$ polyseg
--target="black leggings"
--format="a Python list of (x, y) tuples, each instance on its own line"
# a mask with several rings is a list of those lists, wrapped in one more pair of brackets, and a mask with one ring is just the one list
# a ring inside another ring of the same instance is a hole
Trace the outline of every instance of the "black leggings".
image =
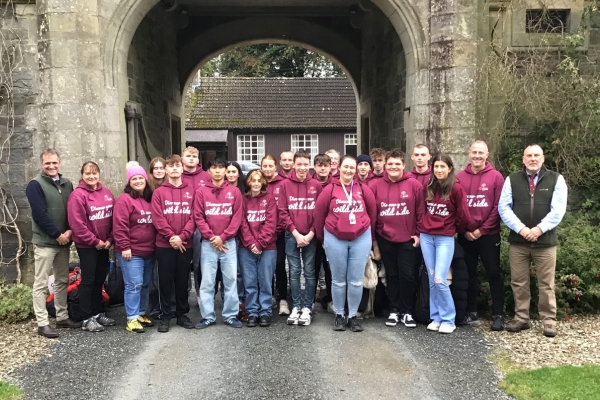
[(285, 260), (286, 256), (285, 249), (285, 232), (282, 232), (277, 238), (276, 244), (277, 248), (277, 255), (275, 275), (277, 292), (278, 292), (277, 299), (278, 302), (282, 300), (287, 300), (288, 277), (287, 272), (285, 266)]
[(102, 288), (107, 276), (109, 268), (109, 250), (98, 250), (95, 248), (76, 248), (80, 259), (81, 281), (78, 291), (80, 304), (84, 320), (86, 320), (104, 311), (104, 306), (102, 294)]
[(164, 248), (156, 247), (156, 257), (158, 265), (159, 287), (161, 313), (164, 317), (171, 315), (171, 299), (174, 291), (175, 295), (176, 317), (189, 313), (188, 292), (188, 285), (190, 274), (190, 265), (192, 261), (193, 252), (192, 249), (188, 249), (184, 252), (170, 248)]
[(377, 240), (380, 250), (382, 263), (385, 267), (387, 284), (387, 289), (390, 305), (390, 312), (396, 312), (401, 314), (412, 313), (413, 304), (415, 296), (417, 283), (416, 278), (420, 260), (417, 256), (413, 239), (408, 242), (400, 243), (390, 242), (378, 235)]

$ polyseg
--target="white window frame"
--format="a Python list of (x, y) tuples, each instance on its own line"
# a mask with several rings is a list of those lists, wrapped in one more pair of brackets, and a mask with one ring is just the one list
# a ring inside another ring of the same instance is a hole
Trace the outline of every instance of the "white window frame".
[[(265, 154), (265, 139), (264, 135), (248, 135), (244, 134), (237, 136), (237, 161), (247, 161), (259, 165), (261, 161)], [(254, 149), (256, 149), (256, 154), (252, 154)]]
[(344, 154), (348, 154), (348, 152), (346, 146), (350, 145), (354, 145), (357, 146), (357, 151), (358, 149), (358, 135), (357, 133), (353, 133), (351, 134), (344, 134)]
[[(300, 150), (308, 150), (310, 157), (310, 164), (312, 168), (314, 165), (314, 160), (315, 156), (319, 154), (319, 134), (291, 134), (291, 152), (295, 153)], [(310, 145), (311, 146), (301, 145), (299, 143), (307, 144), (307, 140)]]

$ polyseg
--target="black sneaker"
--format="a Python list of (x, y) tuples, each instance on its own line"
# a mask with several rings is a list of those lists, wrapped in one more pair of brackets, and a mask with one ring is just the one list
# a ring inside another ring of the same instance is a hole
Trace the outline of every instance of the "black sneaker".
[(271, 317), (267, 315), (261, 315), (259, 319), (259, 325), (262, 327), (266, 327), (270, 326), (271, 322)]
[(247, 322), (247, 327), (256, 327), (258, 323), (258, 318), (255, 316), (249, 316)]
[(193, 329), (195, 326), (187, 316), (188, 315), (182, 315), (178, 317), (177, 320), (176, 324), (186, 329)]
[(500, 331), (504, 330), (504, 317), (501, 315), (494, 315), (493, 318), (493, 322), (491, 326), (491, 330), (494, 331)]
[(400, 317), (400, 316), (396, 311), (392, 311), (389, 315), (389, 316), (385, 323), (387, 326), (394, 327), (398, 324)]
[(405, 325), (405, 327), (411, 328), (415, 328), (416, 327), (416, 323), (411, 315), (412, 314), (405, 313), (407, 314), (403, 314), (401, 318), (401, 322)]
[(168, 319), (161, 319), (159, 323), (157, 331), (163, 333), (165, 333), (169, 331), (170, 327), (170, 320)]
[(479, 317), (477, 312), (468, 312), (467, 315), (467, 319), (466, 323), (469, 325), (479, 325), (480, 323)]
[(334, 320), (334, 331), (345, 331), (346, 329), (345, 322), (345, 316), (341, 315), (336, 315), (335, 319)]
[(351, 317), (353, 318), (348, 318), (348, 320), (346, 326), (349, 327), (352, 332), (361, 332), (364, 330), (363, 329), (360, 324), (356, 318), (357, 317)]
[(108, 317), (107, 317), (105, 313), (100, 313), (96, 318), (96, 320), (100, 325), (105, 326), (113, 326), (116, 324), (114, 320)]

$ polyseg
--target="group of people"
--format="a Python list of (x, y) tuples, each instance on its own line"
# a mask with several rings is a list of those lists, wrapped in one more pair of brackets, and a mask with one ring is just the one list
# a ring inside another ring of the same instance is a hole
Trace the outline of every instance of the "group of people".
[[(477, 268), (480, 259), (490, 283), (493, 314), (492, 331), (504, 330), (504, 292), (500, 261), (500, 219), (511, 229), (508, 241), (516, 316), (505, 328), (513, 333), (529, 328), (529, 269), (532, 261), (536, 266), (540, 290), (539, 309), (545, 336), (556, 336), (556, 303), (554, 293), (554, 274), (557, 242), (555, 230), (565, 212), (567, 189), (562, 175), (545, 169), (541, 146), (527, 145), (523, 157), (524, 169), (505, 178), (490, 164), (487, 144), (476, 140), (469, 149), (469, 165), (457, 173), (450, 155), (440, 153), (432, 157), (426, 144), (417, 145), (412, 152), (413, 171), (406, 171), (405, 154), (397, 149), (387, 151), (377, 148), (355, 157), (330, 150), (311, 159), (305, 152), (282, 152), (278, 162), (272, 154), (262, 158), (260, 168), (244, 176), (238, 164), (217, 156), (205, 172), (199, 164), (199, 151), (189, 146), (181, 154), (151, 160), (148, 171), (134, 162), (127, 165), (125, 190), (117, 199), (100, 181), (100, 167), (91, 160), (83, 164), (77, 188), (59, 173), (60, 157), (54, 149), (41, 153), (42, 172), (29, 183), (26, 192), (32, 211), (35, 261), (34, 306), (40, 336), (58, 337), (58, 332), (49, 325), (45, 304), (48, 276), (54, 273), (56, 328), (80, 328), (95, 333), (116, 322), (104, 313), (101, 288), (107, 276), (111, 246), (123, 273), (128, 332), (142, 332), (154, 323), (148, 314), (159, 302), (158, 332), (169, 332), (171, 317), (185, 329), (205, 329), (216, 323), (214, 301), (217, 288), (221, 285), (223, 323), (238, 328), (243, 326), (241, 314), (248, 327), (269, 326), (276, 307), (289, 325), (311, 325), (320, 269), (324, 270), (326, 288), (320, 304), (334, 312), (333, 330), (362, 331), (357, 315), (363, 292), (364, 269), (370, 253), (385, 265), (390, 312), (385, 325), (417, 327), (412, 315), (419, 268), (423, 262), (429, 275), (430, 332), (451, 333), (461, 324), (479, 324)], [(464, 250), (469, 277), (466, 320), (456, 321), (456, 311), (447, 281), (455, 247), (455, 234)], [(68, 259), (70, 242), (74, 242), (80, 260), (81, 278), (79, 297), (84, 317), (82, 322), (71, 321), (67, 312)], [(202, 319), (196, 324), (189, 319), (190, 270), (193, 274)], [(291, 294), (291, 309), (288, 303), (288, 282)], [(303, 274), (305, 291), (300, 288)]]

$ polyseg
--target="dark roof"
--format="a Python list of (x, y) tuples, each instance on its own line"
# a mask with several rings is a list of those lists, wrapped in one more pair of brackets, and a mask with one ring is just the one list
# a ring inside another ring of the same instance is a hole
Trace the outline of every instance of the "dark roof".
[(186, 100), (187, 108), (186, 129), (261, 128), (355, 128), (357, 115), (355, 93), (348, 78), (203, 78), (195, 90), (189, 93)]

